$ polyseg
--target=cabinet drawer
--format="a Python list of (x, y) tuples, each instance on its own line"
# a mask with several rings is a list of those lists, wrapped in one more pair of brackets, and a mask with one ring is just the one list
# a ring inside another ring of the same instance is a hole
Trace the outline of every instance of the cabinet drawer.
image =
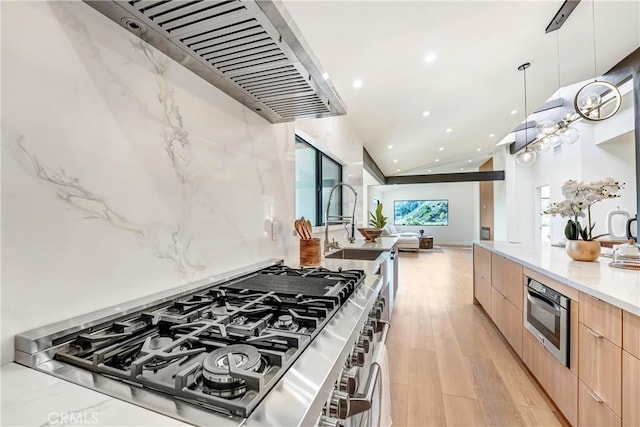
[(640, 317), (637, 316), (623, 310), (623, 338), (622, 340), (623, 344), (622, 348), (637, 358), (640, 358)]
[(504, 277), (504, 268), (506, 260), (505, 258), (494, 253), (491, 253), (491, 280), (492, 286), (504, 295), (506, 295)]
[(492, 287), (491, 290), (491, 317), (493, 321), (503, 335), (505, 335), (504, 328), (505, 324), (506, 310), (506, 306), (507, 302), (506, 297), (502, 295), (499, 291)]
[(503, 261), (503, 280), (505, 292), (503, 293), (511, 302), (517, 308), (522, 312), (524, 286), (523, 273), (523, 267), (519, 264), (506, 259)]
[(587, 294), (580, 293), (580, 303), (579, 318), (580, 322), (587, 326), (593, 331), (601, 335), (618, 346), (622, 348), (622, 310), (607, 303), (599, 300)]
[(596, 427), (600, 426), (605, 427), (621, 426), (621, 421), (601, 399), (594, 393), (581, 381), (579, 381), (579, 425), (582, 426)]
[(623, 425), (626, 427), (636, 427), (640, 426), (640, 360), (623, 350), (623, 362), (622, 397), (623, 401), (622, 406), (622, 411)]
[(488, 314), (491, 315), (491, 284), (487, 280), (480, 276), (480, 275), (477, 271), (474, 275), (474, 296), (477, 300), (483, 307)]
[[(621, 409), (622, 349), (582, 324), (579, 324), (579, 378), (614, 411), (617, 416), (621, 416)], [(582, 308), (582, 300), (580, 305)]]
[(491, 284), (491, 252), (478, 246), (474, 245), (473, 249), (474, 269), (474, 273), (479, 274), (478, 278), (484, 279), (487, 283)]
[(523, 315), (521, 310), (519, 309), (507, 299), (504, 303), (505, 307), (505, 314), (503, 328), (504, 329), (503, 333), (511, 346), (521, 359), (522, 357), (522, 344), (523, 322)]

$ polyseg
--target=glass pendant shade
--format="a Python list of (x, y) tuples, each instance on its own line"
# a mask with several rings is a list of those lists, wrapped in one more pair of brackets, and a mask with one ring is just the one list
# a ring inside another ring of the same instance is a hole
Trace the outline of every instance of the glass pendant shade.
[(564, 132), (560, 134), (559, 138), (561, 143), (564, 144), (572, 144), (576, 142), (579, 138), (580, 136), (579, 132), (576, 128), (572, 127), (568, 127)]
[(544, 120), (537, 124), (536, 129), (539, 135), (545, 136), (553, 133), (558, 129), (558, 125), (552, 121), (548, 120)]
[(518, 164), (525, 165), (530, 165), (534, 163), (537, 157), (537, 153), (534, 151), (530, 150), (526, 147), (524, 150), (519, 153), (516, 157), (516, 160)]
[(550, 142), (549, 137), (545, 137), (537, 141), (533, 146), (533, 148), (538, 152), (545, 152), (549, 150), (551, 146)]

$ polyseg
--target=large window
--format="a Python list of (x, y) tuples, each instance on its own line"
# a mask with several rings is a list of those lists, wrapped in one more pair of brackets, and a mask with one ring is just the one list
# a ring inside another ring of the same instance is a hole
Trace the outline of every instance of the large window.
[[(324, 225), (326, 208), (331, 188), (342, 181), (342, 166), (300, 138), (296, 135), (295, 152), (296, 207), (296, 218), (303, 216), (308, 219), (316, 226)], [(342, 215), (342, 188), (335, 189), (332, 201), (330, 215)]]
[(394, 200), (394, 224), (399, 225), (438, 226), (444, 226), (448, 225), (449, 207), (448, 200)]

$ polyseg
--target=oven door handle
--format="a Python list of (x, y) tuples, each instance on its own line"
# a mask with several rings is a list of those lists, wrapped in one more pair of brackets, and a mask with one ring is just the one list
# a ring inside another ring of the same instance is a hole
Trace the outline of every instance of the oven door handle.
[(380, 341), (381, 342), (386, 344), (388, 334), (390, 326), (390, 322), (381, 320), (380, 320), (376, 322), (376, 328), (375, 333), (381, 332)]
[(531, 303), (536, 305), (545, 310), (558, 316), (561, 312), (559, 306), (544, 298), (528, 290), (527, 294), (527, 298)]
[(380, 365), (376, 362), (372, 363), (364, 393), (356, 397), (349, 398), (348, 412), (345, 419), (369, 410), (372, 408), (372, 403), (375, 391), (375, 387), (380, 377)]

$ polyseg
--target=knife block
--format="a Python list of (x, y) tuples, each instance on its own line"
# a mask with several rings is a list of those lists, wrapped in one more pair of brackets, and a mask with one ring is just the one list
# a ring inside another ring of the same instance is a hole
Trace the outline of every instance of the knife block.
[(321, 247), (319, 238), (313, 238), (308, 240), (300, 239), (300, 265), (303, 266), (315, 267), (321, 265)]

